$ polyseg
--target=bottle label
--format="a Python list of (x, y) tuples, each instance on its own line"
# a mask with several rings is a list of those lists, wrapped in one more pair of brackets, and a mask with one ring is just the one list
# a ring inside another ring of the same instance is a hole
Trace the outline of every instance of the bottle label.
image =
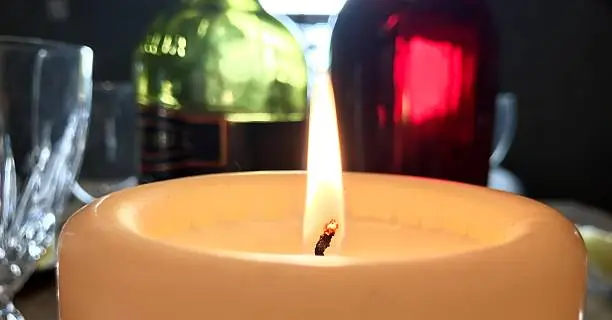
[(188, 176), (196, 174), (217, 172), (223, 170), (227, 163), (227, 155), (228, 125), (223, 115), (195, 115), (153, 106), (141, 106), (140, 118), (141, 122), (141, 174), (143, 182), (155, 181)]

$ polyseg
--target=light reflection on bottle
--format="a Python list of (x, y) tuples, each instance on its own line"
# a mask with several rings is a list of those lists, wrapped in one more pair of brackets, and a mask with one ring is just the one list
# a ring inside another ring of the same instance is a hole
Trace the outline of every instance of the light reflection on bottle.
[(167, 55), (172, 56), (185, 57), (187, 52), (187, 40), (185, 37), (178, 35), (169, 35), (153, 34), (143, 45), (143, 51), (148, 54), (157, 55)]

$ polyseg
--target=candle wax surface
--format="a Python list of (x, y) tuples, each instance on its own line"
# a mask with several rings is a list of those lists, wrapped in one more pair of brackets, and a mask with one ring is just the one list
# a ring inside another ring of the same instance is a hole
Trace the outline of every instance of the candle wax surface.
[[(357, 320), (577, 320), (583, 309), (587, 266), (584, 244), (572, 224), (554, 210), (531, 200), (478, 187), (411, 177), (344, 172), (345, 215), (335, 214), (341, 229), (345, 231), (340, 252), (334, 237), (325, 257), (314, 256), (315, 239), (303, 242), (306, 175), (302, 171), (211, 175), (153, 183), (113, 193), (85, 207), (65, 224), (60, 237), (58, 279), (59, 311), (63, 320), (166, 320), (170, 319)], [(323, 212), (321, 207), (323, 225), (333, 212)], [(324, 231), (317, 220), (313, 229)]]
[[(471, 251), (488, 245), (463, 235), (441, 230), (428, 230), (412, 226), (408, 226), (389, 223), (349, 218), (346, 235), (341, 245), (341, 256), (357, 258), (395, 258), (399, 257), (412, 258), (422, 258)], [(203, 227), (192, 226), (189, 230), (180, 233), (165, 236), (165, 242), (175, 245), (196, 250), (205, 249), (228, 250), (232, 251), (258, 253), (291, 254), (305, 253), (314, 255), (315, 242), (305, 247), (302, 241), (302, 225), (300, 219), (274, 221), (247, 221), (218, 223)], [(337, 255), (339, 250), (338, 245), (333, 239), (331, 245), (326, 251), (326, 255)]]

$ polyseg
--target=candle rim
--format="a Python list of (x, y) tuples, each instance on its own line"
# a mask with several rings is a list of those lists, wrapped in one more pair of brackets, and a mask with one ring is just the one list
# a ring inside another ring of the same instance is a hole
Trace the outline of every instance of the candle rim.
[[(449, 260), (478, 255), (486, 256), (491, 253), (506, 250), (510, 250), (518, 244), (530, 245), (538, 238), (544, 240), (546, 236), (539, 233), (537, 229), (530, 229), (526, 226), (540, 221), (531, 220), (521, 228), (515, 229), (506, 241), (486, 244), (480, 247), (467, 250), (440, 254), (436, 255), (412, 257), (408, 255), (399, 255), (392, 258), (387, 257), (365, 258), (346, 256), (329, 255), (322, 257), (306, 254), (293, 254), (243, 251), (237, 250), (186, 246), (164, 241), (163, 239), (147, 236), (132, 226), (120, 224), (137, 242), (146, 247), (155, 246), (166, 251), (176, 251), (193, 256), (199, 256), (203, 258), (212, 258), (236, 261), (254, 262), (272, 265), (288, 265), (310, 267), (356, 267), (379, 266), (430, 263), (438, 263), (442, 264)], [(542, 218), (541, 222), (546, 223)]]
[[(389, 265), (437, 261), (443, 263), (449, 259), (456, 259), (464, 256), (476, 255), (511, 247), (516, 243), (527, 240), (532, 241), (537, 237), (544, 241), (545, 235), (539, 234), (540, 229), (545, 229), (551, 223), (551, 211), (560, 215), (557, 211), (531, 199), (510, 195), (532, 207), (537, 206), (542, 207), (537, 209), (541, 215), (523, 221), (509, 232), (507, 240), (499, 242), (486, 244), (481, 247), (468, 250), (421, 257), (398, 256), (393, 258), (378, 257), (365, 259), (354, 257), (329, 256), (321, 257), (297, 254), (293, 255), (261, 252), (249, 252), (234, 250), (224, 250), (209, 248), (196, 248), (167, 242), (160, 238), (148, 236), (138, 229), (137, 222), (128, 220), (136, 219), (137, 209), (129, 208), (129, 201), (121, 201), (121, 197), (116, 198), (125, 192), (145, 192), (152, 186), (189, 180), (198, 180), (212, 177), (229, 176), (264, 176), (268, 175), (281, 176), (297, 175), (306, 177), (306, 172), (302, 170), (294, 171), (269, 171), (225, 173), (191, 177), (143, 185), (103, 197), (91, 205), (94, 216), (97, 216), (96, 212), (108, 202), (114, 202), (113, 206), (120, 206), (110, 210), (113, 214), (98, 215), (103, 225), (106, 218), (115, 221), (102, 228), (111, 226), (122, 229), (144, 246), (154, 245), (167, 250), (175, 250), (192, 255), (196, 253), (211, 258), (216, 258), (249, 261), (257, 261), (262, 263), (327, 267), (342, 266), (354, 266)], [(483, 191), (490, 194), (506, 194), (501, 192), (481, 187), (452, 182), (426, 178), (398, 176), (387, 174), (343, 172), (344, 175), (392, 177), (434, 182), (449, 186), (453, 185)], [(563, 219), (573, 229), (574, 225)], [(556, 221), (561, 222), (561, 218)]]
[(251, 262), (272, 265), (279, 265), (326, 268), (341, 267), (360, 267), (387, 266), (413, 264), (425, 264), (430, 263), (443, 264), (449, 261), (463, 258), (472, 259), (475, 255), (488, 256), (493, 253), (499, 254), (507, 250), (511, 250), (521, 243), (527, 246), (533, 245), (535, 238), (545, 239), (546, 237), (538, 234), (538, 230), (523, 228), (517, 231), (505, 242), (493, 243), (477, 248), (437, 255), (412, 257), (408, 255), (401, 255), (390, 258), (386, 257), (364, 258), (346, 256), (328, 255), (323, 257), (306, 254), (288, 254), (261, 252), (254, 252), (226, 249), (216, 249), (212, 248), (184, 246), (143, 235), (137, 231), (128, 228), (132, 236), (144, 246), (149, 247), (153, 245), (164, 250), (181, 253), (206, 259), (210, 258), (240, 262)]

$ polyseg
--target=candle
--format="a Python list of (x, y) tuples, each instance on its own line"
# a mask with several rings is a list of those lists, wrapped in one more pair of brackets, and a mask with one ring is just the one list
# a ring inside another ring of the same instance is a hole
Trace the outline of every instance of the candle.
[[(583, 244), (573, 225), (552, 209), (535, 201), (479, 187), (440, 181), (399, 176), (342, 172), (334, 108), (328, 77), (323, 77), (313, 93), (310, 121), (307, 172), (268, 172), (210, 175), (144, 185), (107, 196), (83, 208), (66, 223), (60, 237), (58, 280), (61, 320), (105, 320), (228, 319), (304, 320), (325, 319), (348, 320), (409, 319), (432, 320), (518, 320), (575, 320), (580, 318), (585, 292), (586, 257)], [(332, 218), (338, 227), (324, 256), (314, 256), (315, 245)]]

